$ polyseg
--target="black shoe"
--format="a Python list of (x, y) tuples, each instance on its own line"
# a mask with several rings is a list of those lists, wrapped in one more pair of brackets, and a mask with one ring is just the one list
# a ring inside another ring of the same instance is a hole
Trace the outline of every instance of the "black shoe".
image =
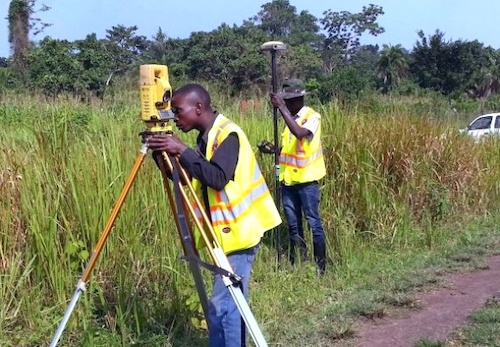
[(320, 276), (324, 275), (326, 268), (326, 247), (325, 243), (314, 243), (314, 257), (317, 267), (317, 275)]

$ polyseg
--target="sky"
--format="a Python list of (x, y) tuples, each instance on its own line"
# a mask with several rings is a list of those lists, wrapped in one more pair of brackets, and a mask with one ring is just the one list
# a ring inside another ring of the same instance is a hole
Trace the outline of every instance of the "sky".
[[(272, 1), (254, 0), (188, 0), (173, 2), (154, 0), (37, 0), (37, 9), (42, 3), (52, 8), (48, 11), (36, 13), (35, 17), (53, 25), (31, 39), (38, 41), (47, 36), (57, 39), (66, 39), (70, 41), (84, 39), (89, 33), (95, 33), (98, 38), (105, 38), (107, 29), (117, 25), (131, 26), (136, 25), (139, 29), (135, 32), (150, 39), (157, 33), (159, 28), (171, 38), (187, 38), (192, 32), (201, 31), (209, 32), (215, 29), (223, 23), (241, 25), (243, 21), (255, 15), (261, 10), (261, 6)], [(368, 34), (362, 35), (361, 44), (400, 45), (410, 50), (418, 39), (417, 32), (422, 29), (427, 37), (433, 34), (438, 29), (445, 34), (443, 38), (447, 41), (463, 40), (468, 41), (476, 40), (496, 49), (500, 49), (500, 36), (495, 28), (500, 10), (500, 1), (495, 0), (315, 0), (290, 0), (289, 3), (297, 9), (297, 13), (306, 11), (318, 18), (323, 17), (323, 12), (330, 9), (336, 12), (344, 11), (358, 13), (371, 3), (382, 7), (386, 14), (379, 16), (378, 22), (386, 32), (375, 37)], [(8, 24), (6, 19), (10, 0), (0, 0), (0, 57), (10, 56), (10, 47), (8, 41)]]

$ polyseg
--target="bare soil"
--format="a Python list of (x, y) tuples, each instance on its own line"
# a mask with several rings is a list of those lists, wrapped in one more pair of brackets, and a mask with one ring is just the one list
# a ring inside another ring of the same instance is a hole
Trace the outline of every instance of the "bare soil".
[(500, 294), (500, 255), (489, 258), (487, 269), (466, 273), (454, 274), (447, 277), (451, 287), (434, 290), (429, 293), (421, 294), (418, 299), (421, 305), (421, 309), (409, 312), (400, 318), (392, 316), (364, 321), (356, 325), (357, 334), (353, 342), (355, 346), (366, 347), (414, 347), (417, 342), (422, 340), (439, 341), (444, 341), (457, 329), (467, 325), (469, 316), (477, 309), (483, 306), (490, 297)]

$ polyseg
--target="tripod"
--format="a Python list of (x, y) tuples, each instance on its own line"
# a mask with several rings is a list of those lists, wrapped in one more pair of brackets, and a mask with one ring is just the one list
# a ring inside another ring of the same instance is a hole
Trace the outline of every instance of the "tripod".
[[(203, 219), (203, 224), (196, 216), (195, 211), (189, 200), (190, 195), (198, 206), (204, 206), (200, 202), (191, 183), (188, 175), (179, 162), (178, 158), (169, 156), (166, 152), (162, 152), (162, 160), (158, 165), (162, 173), (164, 183), (181, 241), (184, 253), (184, 259), (188, 261), (195, 283), (205, 317), (208, 317), (208, 302), (200, 267), (204, 267), (221, 276), (224, 284), (229, 291), (238, 309), (243, 320), (242, 329), (247, 328), (254, 342), (257, 347), (268, 347), (265, 339), (250, 309), (241, 289), (238, 287), (241, 281), (241, 277), (235, 274), (217, 238), (208, 216), (204, 209), (200, 209)], [(76, 289), (65, 313), (52, 340), (50, 347), (56, 347), (59, 341), (79, 298), (86, 289), (88, 281), (121, 209), (143, 163), (148, 151), (148, 146), (144, 144), (140, 150), (114, 207), (83, 274), (77, 284)], [(190, 221), (187, 217), (187, 212), (195, 223), (208, 250), (209, 255), (213, 264), (202, 262), (194, 246)], [(168, 172), (172, 178), (173, 184), (173, 193), (170, 185)]]

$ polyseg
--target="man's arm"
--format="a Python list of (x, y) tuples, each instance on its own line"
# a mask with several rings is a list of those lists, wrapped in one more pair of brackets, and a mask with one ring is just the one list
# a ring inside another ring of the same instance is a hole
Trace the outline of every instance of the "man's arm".
[(238, 161), (239, 145), (239, 140), (236, 133), (231, 133), (225, 140), (220, 143), (210, 161), (190, 148), (186, 149), (180, 156), (180, 163), (192, 176), (200, 181), (204, 185), (212, 188), (216, 190), (222, 190), (230, 180), (234, 178), (235, 169)]
[(302, 127), (296, 123), (295, 119), (294, 119), (286, 105), (285, 100), (276, 93), (270, 93), (270, 100), (274, 107), (278, 108), (283, 117), (284, 120), (291, 133), (297, 138), (300, 139), (304, 137), (313, 136), (309, 129)]
[(311, 136), (312, 134), (310, 130), (306, 128), (299, 125), (292, 116), (286, 105), (281, 106), (283, 107), (279, 107), (279, 109), (287, 126), (290, 130), (290, 131), (296, 138), (301, 139), (301, 138)]

